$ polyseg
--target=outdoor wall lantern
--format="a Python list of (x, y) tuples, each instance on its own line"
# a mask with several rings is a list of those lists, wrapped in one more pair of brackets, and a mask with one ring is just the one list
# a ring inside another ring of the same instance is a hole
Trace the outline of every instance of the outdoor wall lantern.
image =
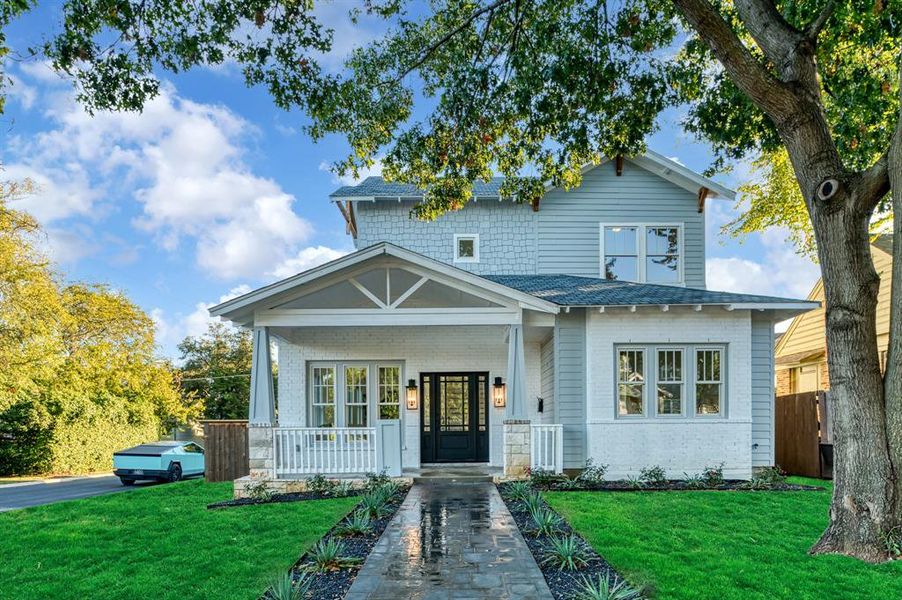
[(419, 400), (417, 385), (415, 379), (409, 379), (406, 388), (406, 404), (408, 410), (418, 410), (418, 398)]
[(496, 408), (502, 408), (506, 406), (506, 384), (502, 382), (502, 377), (495, 377), (493, 387), (493, 403)]

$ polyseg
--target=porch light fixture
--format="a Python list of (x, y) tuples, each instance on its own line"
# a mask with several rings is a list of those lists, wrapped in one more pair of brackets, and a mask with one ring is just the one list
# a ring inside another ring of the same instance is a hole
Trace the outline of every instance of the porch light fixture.
[(408, 410), (418, 410), (418, 391), (416, 381), (413, 379), (409, 379), (406, 388), (406, 404)]
[(502, 382), (502, 377), (495, 377), (493, 387), (493, 403), (496, 408), (502, 408), (506, 406), (506, 384)]

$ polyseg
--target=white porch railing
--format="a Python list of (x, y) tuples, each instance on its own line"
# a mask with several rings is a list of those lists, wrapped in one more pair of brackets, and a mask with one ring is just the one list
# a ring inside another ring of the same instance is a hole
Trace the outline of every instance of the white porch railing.
[(274, 469), (276, 477), (313, 474), (360, 474), (377, 471), (377, 451), (376, 428), (326, 428), (304, 427), (292, 428), (278, 427), (274, 429), (273, 450)]
[(532, 424), (531, 429), (530, 451), (531, 455), (531, 469), (541, 469), (561, 473), (563, 469), (563, 424)]

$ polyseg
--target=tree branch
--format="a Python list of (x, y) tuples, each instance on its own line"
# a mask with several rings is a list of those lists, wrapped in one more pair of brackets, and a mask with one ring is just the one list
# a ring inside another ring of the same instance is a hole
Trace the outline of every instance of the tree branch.
[(786, 119), (794, 113), (795, 97), (755, 58), (720, 14), (707, 0), (673, 0), (674, 4), (714, 53), (727, 71), (734, 83), (763, 110), (776, 120)]
[(837, 7), (836, 0), (829, 0), (815, 19), (806, 27), (804, 32), (805, 36), (812, 45), (816, 43), (818, 37)]
[(513, 0), (496, 0), (496, 1), (475, 11), (465, 18), (463, 22), (426, 48), (423, 54), (396, 77), (395, 82), (399, 81), (418, 68), (428, 60), (434, 52), (467, 27), (475, 20), (487, 12), (492, 12), (496, 9)]

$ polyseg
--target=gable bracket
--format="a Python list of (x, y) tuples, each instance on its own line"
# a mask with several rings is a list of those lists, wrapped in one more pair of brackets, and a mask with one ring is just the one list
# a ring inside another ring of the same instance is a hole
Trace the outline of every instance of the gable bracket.
[(617, 155), (615, 159), (615, 172), (617, 176), (621, 176), (623, 172), (624, 159), (623, 155)]
[(707, 187), (701, 186), (698, 192), (698, 213), (704, 213), (705, 203), (706, 199), (710, 192), (710, 191)]

